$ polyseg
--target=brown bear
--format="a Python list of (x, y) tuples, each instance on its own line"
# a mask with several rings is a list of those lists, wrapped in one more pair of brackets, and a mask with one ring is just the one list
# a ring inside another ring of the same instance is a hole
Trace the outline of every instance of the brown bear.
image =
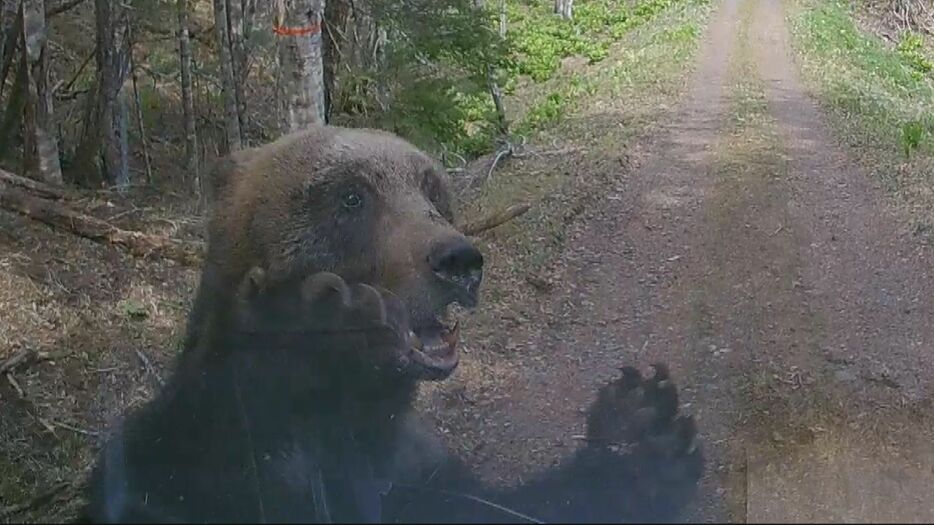
[(216, 188), (207, 262), (190, 326), (190, 339), (173, 378), (157, 398), (129, 416), (104, 449), (90, 482), (85, 520), (96, 522), (449, 522), (670, 520), (688, 501), (702, 472), (702, 459), (692, 418), (679, 414), (677, 391), (663, 365), (648, 379), (631, 367), (599, 392), (589, 412), (586, 444), (563, 462), (514, 488), (491, 487), (477, 480), (464, 463), (445, 451), (413, 410), (418, 381), (446, 378), (457, 366), (457, 330), (444, 315), (452, 302), (475, 306), (484, 258), (454, 227), (444, 173), (430, 158), (396, 137), (375, 131), (315, 128), (232, 158)]
[(413, 328), (425, 349), (422, 355), (426, 375), (444, 378), (457, 366), (457, 345), (445, 344), (455, 336), (445, 317), (447, 306), (456, 301), (470, 308), (476, 304), (482, 274), (483, 256), (454, 226), (447, 174), (437, 162), (398, 137), (381, 131), (332, 127), (314, 127), (264, 146), (236, 153), (220, 164), (208, 183), (213, 211), (208, 224), (208, 253), (190, 319), (183, 354), (183, 361), (212, 349), (211, 337), (229, 314), (230, 297), (250, 267), (264, 268), (271, 284), (323, 271), (335, 273), (350, 283), (364, 282), (394, 291), (408, 307)]

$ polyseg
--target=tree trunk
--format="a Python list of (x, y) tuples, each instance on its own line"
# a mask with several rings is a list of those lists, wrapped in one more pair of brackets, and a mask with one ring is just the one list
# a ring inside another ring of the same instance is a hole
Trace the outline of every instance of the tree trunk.
[(0, 7), (0, 29), (2, 32), (0, 43), (0, 74), (0, 97), (3, 94), (8, 74), (16, 54), (16, 50), (19, 37), (22, 13), (21, 3), (11, 0), (0, 0), (3, 4)]
[[(99, 84), (95, 84), (87, 95), (83, 121), (84, 127), (81, 140), (75, 151), (75, 157), (74, 162), (70, 168), (66, 170), (66, 177), (69, 182), (82, 186), (91, 187), (101, 186), (103, 180), (98, 164), (98, 158), (103, 135), (103, 131), (97, 123), (100, 119), (100, 92), (101, 88)], [(95, 51), (96, 56), (99, 51)]]
[(50, 184), (62, 184), (62, 175), (57, 142), (53, 132), (52, 111), (52, 100), (49, 92), (46, 44), (46, 28), (43, 1), (24, 2), (22, 44), (26, 73), (26, 99), (24, 109), (24, 163), (28, 175)]
[(101, 120), (105, 123), (110, 122), (109, 126), (105, 125), (104, 157), (105, 161), (105, 175), (110, 182), (122, 189), (130, 185), (128, 158), (127, 105), (128, 100), (124, 86), (129, 70), (129, 62), (128, 15), (121, 0), (110, 0), (111, 7), (112, 41), (111, 70), (108, 75), (105, 94), (110, 120)]
[(201, 186), (198, 165), (198, 149), (192, 86), (191, 61), (191, 47), (189, 34), (188, 13), (188, 0), (177, 0), (177, 10), (179, 29), (179, 50), (185, 137), (185, 172), (197, 195), (201, 195)]
[(121, 90), (114, 105), (113, 118), (113, 126), (116, 137), (117, 160), (117, 164), (113, 174), (115, 186), (122, 190), (128, 188), (131, 184), (129, 173), (129, 144), (128, 113), (129, 100), (126, 90)]
[(507, 34), (507, 12), (506, 7), (505, 0), (500, 0), (499, 5), (499, 35), (501, 39), (505, 39)]
[(134, 56), (135, 41), (130, 30), (131, 26), (128, 29), (129, 50), (128, 54), (130, 59), (129, 68), (133, 92), (133, 99), (137, 123), (137, 131), (139, 135), (139, 140), (143, 153), (146, 177), (146, 184), (151, 185), (153, 181), (152, 172), (152, 167), (146, 134), (144, 118), (138, 86), (138, 82), (137, 65)]
[(95, 89), (88, 93), (89, 105), (84, 135), (77, 151), (72, 177), (74, 181), (95, 186), (102, 178), (98, 176), (97, 161), (99, 155), (103, 161), (102, 172), (103, 180), (111, 183), (129, 177), (121, 170), (121, 144), (114, 113), (114, 107), (120, 96), (128, 70), (128, 54), (126, 33), (127, 21), (125, 8), (120, 0), (95, 0), (95, 21), (97, 37), (96, 61), (98, 70)]
[(322, 29), (322, 47), (325, 111), (325, 121), (330, 122), (333, 110), (332, 100), (337, 86), (336, 81), (338, 69), (343, 62), (343, 55), (347, 42), (345, 35), (346, 27), (352, 16), (352, 7), (351, 0), (328, 0), (325, 7), (325, 16)]
[(22, 57), (16, 61), (17, 65), (17, 71), (0, 127), (0, 159), (6, 158), (9, 155), (13, 145), (15, 132), (19, 127), (24, 112), (27, 72), (27, 66)]
[(389, 33), (384, 25), (377, 19), (378, 15), (374, 11), (374, 2), (368, 2), (357, 0), (350, 0), (350, 15), (351, 21), (347, 25), (347, 37), (345, 45), (345, 60), (352, 68), (370, 75), (373, 79), (373, 85), (365, 87), (367, 91), (373, 89), (375, 103), (381, 111), (388, 111), (391, 99), (390, 86), (390, 78), (387, 74), (387, 52)]
[(243, 87), (247, 77), (247, 56), (245, 42), (244, 14), (242, 0), (227, 0), (227, 15), (229, 32), (231, 60), (234, 82), (234, 89), (237, 102), (239, 124), (242, 134), (245, 129), (244, 123), (245, 115), (245, 97), (243, 91)]
[(279, 10), (276, 22), (281, 72), (280, 99), (284, 106), (282, 128), (285, 133), (303, 129), (314, 123), (323, 123), (325, 119), (325, 93), (322, 48), (321, 22), (323, 18), (325, 4), (324, 0), (279, 0)]
[(242, 149), (242, 140), (239, 111), (236, 93), (236, 83), (231, 55), (231, 48), (230, 29), (228, 25), (227, 0), (214, 0), (214, 11), (215, 33), (221, 77), (226, 139), (228, 153)]
[(0, 159), (6, 158), (12, 148), (14, 130), (18, 128), (21, 120), (25, 98), (25, 86), (26, 76), (25, 65), (17, 51), (22, 30), (23, 18), (22, 2), (14, 2), (10, 0), (1, 0), (3, 3), (2, 10), (3, 46), (2, 66), (0, 66), (0, 97), (5, 93), (7, 76), (16, 63), (16, 69), (11, 93), (8, 98), (7, 104), (0, 127)]
[[(508, 125), (504, 106), (502, 98), (502, 90), (498, 84), (496, 68), (490, 63), (487, 67), (487, 86), (493, 102), (496, 115), (498, 132), (503, 137), (508, 137)], [(505, 0), (500, 0), (499, 5), (499, 37), (504, 40), (506, 36), (506, 19)], [(474, 0), (474, 7), (480, 11), (486, 8), (484, 0)]]
[(251, 40), (253, 30), (256, 11), (256, 0), (241, 0), (243, 16), (243, 26), (244, 40), (247, 41)]
[(573, 0), (555, 0), (554, 9), (555, 14), (559, 15), (563, 19), (572, 19), (572, 10)]

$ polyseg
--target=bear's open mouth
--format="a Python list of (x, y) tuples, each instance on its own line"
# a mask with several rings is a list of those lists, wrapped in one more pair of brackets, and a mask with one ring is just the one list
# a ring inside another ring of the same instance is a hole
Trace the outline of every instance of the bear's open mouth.
[(411, 342), (412, 358), (417, 367), (417, 371), (424, 379), (433, 380), (443, 379), (450, 375), (457, 366), (459, 361), (458, 343), (459, 333), (459, 325), (457, 321), (450, 323), (437, 319), (431, 323), (415, 328), (411, 334)]

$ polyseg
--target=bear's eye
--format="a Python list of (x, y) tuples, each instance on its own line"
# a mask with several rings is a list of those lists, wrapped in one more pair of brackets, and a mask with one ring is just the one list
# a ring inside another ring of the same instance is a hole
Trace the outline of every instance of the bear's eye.
[(341, 201), (343, 206), (348, 209), (356, 209), (362, 206), (363, 202), (363, 199), (359, 193), (355, 192), (348, 192), (341, 197)]

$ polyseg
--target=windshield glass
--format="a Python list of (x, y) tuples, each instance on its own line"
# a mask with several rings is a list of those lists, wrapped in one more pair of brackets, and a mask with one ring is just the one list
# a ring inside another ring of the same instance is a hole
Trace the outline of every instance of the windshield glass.
[(934, 322), (934, 6), (921, 0), (0, 0), (0, 522), (333, 522), (641, 522), (913, 522), (934, 520)]

